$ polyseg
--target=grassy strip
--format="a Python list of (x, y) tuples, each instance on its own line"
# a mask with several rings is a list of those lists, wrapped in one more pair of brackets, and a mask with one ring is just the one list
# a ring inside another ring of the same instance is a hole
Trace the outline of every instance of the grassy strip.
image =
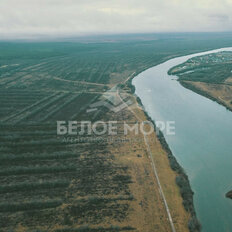
[[(78, 115), (92, 103), (96, 100), (98, 99), (99, 95), (93, 95), (95, 96), (91, 98), (91, 97), (86, 100), (85, 104), (82, 104), (82, 108), (81, 106), (78, 111), (71, 116), (71, 120), (75, 120), (73, 119), (78, 118)], [(92, 95), (93, 94), (89, 95), (92, 96)]]
[(41, 182), (43, 183), (37, 182), (39, 183), (25, 182), (17, 184), (6, 185), (0, 186), (0, 193), (8, 193), (22, 191), (28, 191), (42, 189), (47, 189), (60, 188), (64, 188), (69, 186), (69, 182), (64, 180), (55, 180), (57, 181)]
[(63, 154), (57, 153), (53, 153), (51, 154), (32, 154), (14, 155), (2, 155), (0, 158), (0, 165), (3, 165), (8, 163), (12, 163), (16, 162), (25, 161), (30, 160), (28, 161), (37, 160), (53, 160), (53, 159), (57, 160), (64, 159), (75, 158), (79, 157), (79, 154), (71, 153), (61, 153)]
[(62, 104), (55, 108), (54, 110), (50, 111), (50, 113), (46, 114), (44, 117), (40, 119), (40, 121), (44, 121), (48, 119), (48, 118), (52, 116), (66, 106), (78, 98), (80, 94), (76, 95), (75, 95), (71, 97), (66, 101)]
[(25, 141), (16, 142), (14, 141), (6, 142), (2, 142), (1, 141), (0, 146), (29, 146), (33, 145), (31, 146), (38, 145), (36, 146), (49, 145), (57, 145), (61, 144), (61, 142), (55, 138), (48, 138), (46, 139), (35, 140)]
[[(180, 189), (181, 195), (183, 199), (183, 203), (185, 210), (191, 214), (191, 218), (189, 219), (189, 223), (188, 225), (190, 232), (196, 232), (201, 231), (201, 225), (197, 218), (196, 213), (194, 206), (193, 197), (194, 192), (192, 191), (188, 177), (185, 172), (176, 159), (168, 145), (162, 132), (158, 130), (154, 122), (145, 110), (144, 112), (148, 121), (152, 122), (156, 131), (158, 131), (157, 136), (163, 148), (166, 152), (170, 163), (171, 168), (175, 171), (178, 175), (176, 179), (176, 182)], [(138, 96), (136, 101), (141, 105), (139, 106), (143, 107), (141, 100)]]
[(57, 200), (50, 201), (52, 200), (45, 202), (38, 201), (25, 203), (17, 204), (19, 203), (4, 203), (0, 204), (0, 212), (15, 212), (22, 211), (35, 210), (39, 210), (49, 208), (54, 208), (59, 206), (63, 203), (61, 202), (63, 201)]
[(132, 194), (128, 195), (120, 195), (117, 197), (108, 198), (106, 197), (92, 196), (84, 197), (75, 201), (78, 203), (83, 202), (88, 202), (92, 204), (93, 204), (97, 203), (96, 204), (100, 202), (106, 202), (123, 201), (130, 201), (134, 200), (134, 196)]
[(113, 225), (107, 228), (101, 227), (101, 226), (93, 228), (92, 228), (87, 225), (86, 226), (82, 226), (78, 228), (67, 228), (55, 230), (54, 232), (90, 232), (88, 231), (95, 232), (102, 232), (106, 231), (105, 232), (109, 231), (113, 232), (120, 231), (130, 231), (135, 230), (135, 228), (128, 226), (123, 227), (117, 226), (115, 226)]
[(62, 93), (60, 93), (53, 95), (52, 94), (52, 99), (48, 101), (44, 104), (40, 106), (40, 105), (35, 109), (32, 111), (31, 111), (24, 115), (20, 118), (18, 119), (14, 122), (15, 124), (27, 119), (42, 111), (46, 108), (53, 104), (54, 104), (67, 95), (67, 94), (60, 92)]
[(42, 166), (40, 167), (12, 167), (8, 169), (0, 171), (0, 176), (18, 175), (33, 174), (37, 174), (54, 173), (67, 172), (76, 171), (76, 167), (72, 166)]
[(55, 93), (51, 95), (43, 98), (43, 99), (40, 100), (31, 105), (30, 105), (27, 107), (16, 113), (12, 115), (3, 121), (6, 122), (21, 114), (26, 112), (27, 111), (40, 104), (46, 101), (51, 98), (52, 98), (58, 94), (56, 93)]
[(226, 109), (230, 110), (231, 112), (232, 110), (232, 109), (228, 107), (225, 103), (212, 96), (206, 92), (201, 90), (201, 89), (196, 88), (196, 87), (189, 83), (185, 81), (180, 81), (179, 79), (179, 83), (184, 87), (198, 94), (210, 99), (210, 100), (214, 101), (223, 106), (227, 108)]

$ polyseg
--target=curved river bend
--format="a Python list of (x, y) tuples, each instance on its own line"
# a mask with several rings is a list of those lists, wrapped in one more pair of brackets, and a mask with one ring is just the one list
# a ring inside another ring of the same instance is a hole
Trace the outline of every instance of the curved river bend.
[(161, 64), (144, 71), (133, 79), (133, 84), (136, 89), (136, 94), (140, 97), (145, 109), (154, 121), (175, 121), (175, 136), (163, 133), (173, 153), (189, 177), (190, 183), (194, 192), (194, 202), (197, 215), (203, 227), (203, 232), (223, 232), (232, 231), (232, 200), (225, 199), (225, 193), (232, 189), (232, 113), (224, 107), (181, 86), (177, 80), (167, 74), (169, 69), (188, 60), (193, 57), (223, 51), (232, 51), (232, 48), (219, 49), (176, 58), (167, 61)]

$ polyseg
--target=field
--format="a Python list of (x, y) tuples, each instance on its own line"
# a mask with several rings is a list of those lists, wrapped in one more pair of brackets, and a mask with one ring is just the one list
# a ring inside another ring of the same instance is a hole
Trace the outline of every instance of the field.
[(183, 64), (177, 66), (170, 70), (170, 74), (178, 75), (180, 81), (182, 85), (200, 94), (218, 102), (223, 105), (230, 110), (232, 110), (232, 52), (219, 52), (221, 53), (212, 54), (193, 58), (189, 60)]
[[(54, 231), (58, 232), (81, 231), (160, 231), (171, 231), (170, 225), (151, 162), (151, 155), (154, 159), (163, 190), (177, 231), (188, 231), (188, 226), (194, 229), (193, 222), (189, 223), (192, 211), (182, 203), (184, 195), (177, 185), (175, 180), (181, 174), (170, 168), (168, 154), (154, 133), (148, 138), (147, 145), (141, 132), (137, 137), (132, 134), (124, 135), (122, 131), (122, 126), (125, 121), (131, 125), (138, 121), (138, 116), (144, 120), (148, 119), (133, 94), (133, 88), (130, 83), (132, 78), (142, 71), (167, 59), (180, 55), (227, 45), (231, 42), (225, 36), (219, 46), (217, 36), (209, 42), (208, 38), (190, 38), (175, 36), (175, 39), (162, 36), (155, 39), (147, 38), (128, 41), (124, 40), (88, 42), (16, 43), (9, 43), (1, 42), (0, 65), (0, 166), (0, 231), (6, 232), (11, 231)], [(119, 131), (117, 138), (104, 135), (100, 137), (84, 135), (80, 137), (72, 136), (57, 136), (56, 120), (93, 121), (118, 121)], [(95, 111), (87, 113), (91, 105), (96, 102), (101, 101), (104, 94), (115, 86), (120, 87), (120, 91), (113, 91), (121, 97), (123, 92), (134, 104), (135, 108), (127, 108), (116, 113), (104, 106)]]

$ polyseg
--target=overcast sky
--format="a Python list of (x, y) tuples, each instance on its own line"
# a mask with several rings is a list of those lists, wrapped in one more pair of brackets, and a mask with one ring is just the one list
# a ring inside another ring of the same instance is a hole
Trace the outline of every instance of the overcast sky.
[(56, 36), (82, 35), (91, 34), (134, 33), (141, 32), (175, 32), (220, 31), (232, 31), (232, 0), (0, 0), (0, 39), (11, 37), (18, 38), (43, 35)]

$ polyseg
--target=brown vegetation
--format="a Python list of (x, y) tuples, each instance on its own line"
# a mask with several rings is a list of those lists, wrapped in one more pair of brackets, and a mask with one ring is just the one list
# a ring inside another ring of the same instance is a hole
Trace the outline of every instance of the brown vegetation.
[(223, 84), (207, 83), (203, 82), (187, 81), (181, 81), (182, 84), (186, 87), (192, 89), (192, 90), (213, 100), (218, 102), (218, 103), (223, 105), (227, 108), (231, 110), (232, 110), (232, 86), (228, 84)]

